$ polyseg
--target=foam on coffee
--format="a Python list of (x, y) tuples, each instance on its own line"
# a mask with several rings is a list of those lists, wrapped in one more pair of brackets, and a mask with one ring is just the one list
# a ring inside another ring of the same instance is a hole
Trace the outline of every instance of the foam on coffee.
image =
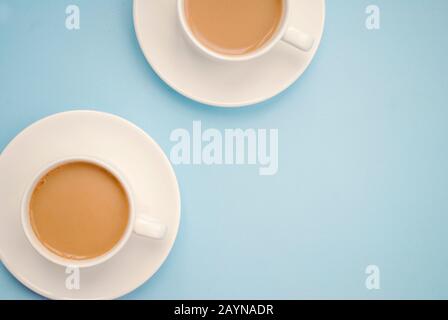
[(115, 176), (105, 169), (92, 163), (78, 161), (64, 164), (52, 170), (39, 180), (32, 194), (29, 205), (30, 223), (37, 238), (47, 249), (60, 256), (68, 259), (81, 260), (98, 257), (108, 252), (117, 244), (124, 234), (128, 224), (130, 207), (126, 192), (122, 185)]
[(216, 52), (227, 55), (242, 55), (250, 53), (264, 46), (273, 36), (276, 32), (283, 17), (283, 0), (185, 0), (185, 13), (188, 24), (193, 34), (203, 45)]

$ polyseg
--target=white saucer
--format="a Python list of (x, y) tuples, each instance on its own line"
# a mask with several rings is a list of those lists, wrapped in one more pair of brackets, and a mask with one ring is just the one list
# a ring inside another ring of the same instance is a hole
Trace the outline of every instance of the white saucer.
[[(158, 269), (168, 256), (177, 235), (180, 218), (180, 195), (177, 181), (170, 163), (161, 149), (146, 133), (126, 120), (113, 115), (90, 111), (72, 111), (51, 116), (35, 123), (18, 135), (6, 148), (0, 157), (0, 256), (7, 269), (28, 288), (46, 297), (54, 299), (113, 299), (132, 291), (150, 278)], [(67, 290), (65, 284), (66, 279), (69, 275), (65, 273), (65, 269), (48, 261), (38, 254), (26, 238), (20, 222), (20, 203), (26, 187), (36, 172), (50, 162), (56, 159), (80, 154), (94, 156), (108, 161), (125, 173), (140, 205), (146, 207), (152, 215), (167, 226), (167, 238), (156, 241), (134, 235), (120, 252), (110, 260), (94, 268), (80, 269), (80, 290)]]
[(202, 103), (215, 106), (232, 107), (237, 107), (249, 105), (264, 101), (278, 94), (287, 88), (300, 77), (310, 63), (318, 48), (324, 30), (325, 10), (325, 0), (292, 0), (291, 25), (297, 27), (313, 36), (316, 40), (313, 49), (306, 53), (300, 51), (284, 43), (280, 43), (270, 52), (256, 60), (231, 64), (214, 61), (205, 57), (189, 44), (183, 34), (177, 17), (176, 0), (134, 0), (134, 25), (139, 43), (146, 58), (159, 77), (174, 89), (185, 96)]

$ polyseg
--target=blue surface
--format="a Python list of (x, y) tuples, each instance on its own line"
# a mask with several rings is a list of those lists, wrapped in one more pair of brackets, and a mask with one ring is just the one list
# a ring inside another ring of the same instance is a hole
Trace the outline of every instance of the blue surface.
[[(255, 107), (231, 110), (204, 107), (181, 96), (166, 86), (154, 73), (143, 57), (134, 34), (131, 0), (64, 1), (0, 0), (0, 150), (25, 127), (38, 119), (57, 112), (82, 108), (111, 112), (130, 120), (148, 132), (168, 154), (173, 144), (168, 137), (174, 128), (191, 128), (193, 120), (201, 120), (205, 128), (279, 128), (279, 170), (276, 176), (260, 176), (254, 166), (175, 166), (183, 200), (181, 228), (173, 250), (163, 267), (151, 280), (125, 298), (150, 299), (183, 298), (448, 298), (448, 279), (446, 272), (448, 261), (448, 72), (447, 1), (368, 0), (327, 1), (326, 31), (318, 54), (304, 76), (283, 94)], [(0, 266), (0, 299), (40, 298), (20, 284)], [(72, 33), (65, 28), (65, 6), (73, 3), (79, 5), (81, 12), (81, 30)], [(364, 27), (366, 5), (374, 3), (381, 7), (381, 30), (369, 31)], [(368, 291), (365, 286), (365, 267), (370, 264), (379, 265), (381, 272), (381, 290)]]

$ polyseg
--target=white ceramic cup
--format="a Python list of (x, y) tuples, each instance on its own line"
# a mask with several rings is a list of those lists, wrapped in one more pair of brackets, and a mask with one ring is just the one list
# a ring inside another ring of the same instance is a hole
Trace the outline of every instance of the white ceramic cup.
[(296, 28), (289, 26), (289, 23), (291, 11), (291, 0), (283, 0), (283, 10), (284, 10), (281, 22), (275, 35), (262, 47), (250, 53), (242, 55), (225, 55), (212, 50), (203, 45), (195, 36), (192, 32), (188, 24), (185, 12), (185, 0), (177, 0), (178, 17), (180, 21), (181, 26), (190, 42), (201, 52), (207, 56), (222, 61), (245, 61), (257, 58), (270, 51), (278, 42), (283, 41), (302, 51), (309, 51), (313, 46), (314, 42), (314, 38), (310, 35)]
[[(135, 196), (123, 174), (111, 165), (102, 160), (89, 157), (71, 157), (52, 162), (41, 169), (28, 186), (22, 199), (21, 212), (21, 217), (23, 229), (31, 245), (45, 258), (54, 263), (67, 267), (91, 267), (102, 263), (110, 259), (122, 249), (133, 233), (153, 239), (159, 240), (164, 238), (166, 231), (166, 226), (157, 220), (151, 217), (148, 213), (137, 211), (135, 203)], [(43, 176), (52, 170), (60, 166), (72, 162), (86, 162), (96, 165), (105, 169), (118, 179), (125, 191), (129, 202), (129, 220), (126, 229), (118, 243), (110, 250), (104, 254), (94, 258), (82, 260), (74, 260), (65, 258), (55, 254), (45, 247), (36, 236), (32, 228), (30, 221), (29, 206), (32, 194), (37, 184)]]

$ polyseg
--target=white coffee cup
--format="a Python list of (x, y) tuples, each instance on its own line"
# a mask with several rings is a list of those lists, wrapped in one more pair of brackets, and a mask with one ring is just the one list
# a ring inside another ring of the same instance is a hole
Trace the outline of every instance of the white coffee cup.
[(250, 53), (242, 55), (225, 55), (212, 50), (203, 45), (195, 36), (192, 32), (188, 24), (185, 12), (185, 0), (177, 0), (178, 17), (180, 21), (181, 26), (190, 42), (201, 52), (207, 56), (222, 61), (245, 61), (254, 59), (263, 55), (271, 50), (278, 42), (283, 41), (302, 51), (309, 51), (313, 46), (314, 42), (314, 38), (310, 35), (296, 28), (289, 25), (291, 10), (291, 0), (283, 0), (283, 10), (284, 10), (281, 22), (275, 35), (262, 47)]
[[(138, 211), (135, 204), (135, 196), (123, 174), (111, 165), (102, 160), (90, 157), (70, 157), (55, 161), (45, 166), (37, 174), (30, 182), (22, 199), (21, 212), (21, 217), (23, 229), (30, 243), (37, 251), (42, 256), (52, 262), (67, 267), (91, 267), (102, 263), (110, 259), (122, 249), (133, 233), (153, 239), (159, 240), (164, 238), (166, 231), (166, 226), (157, 220), (151, 217), (149, 213)], [(96, 165), (105, 169), (118, 179), (125, 191), (129, 202), (129, 219), (126, 229), (118, 243), (110, 250), (104, 254), (94, 258), (83, 260), (74, 260), (65, 258), (55, 254), (45, 247), (37, 237), (34, 232), (30, 222), (29, 206), (32, 195), (37, 184), (48, 172), (60, 166), (72, 162), (86, 162)]]

